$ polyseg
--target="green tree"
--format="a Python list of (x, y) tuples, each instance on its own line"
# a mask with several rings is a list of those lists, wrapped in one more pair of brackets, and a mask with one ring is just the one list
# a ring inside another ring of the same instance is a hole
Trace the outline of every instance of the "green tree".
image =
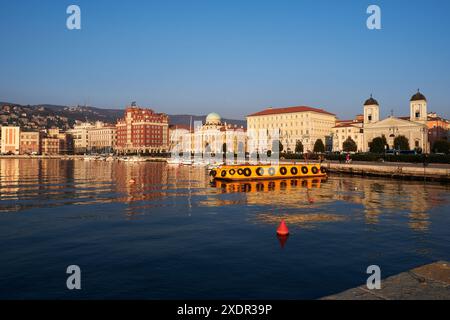
[(314, 145), (313, 151), (316, 153), (321, 153), (325, 152), (325, 146), (322, 140), (323, 139), (317, 139)]
[(304, 149), (304, 147), (301, 141), (299, 140), (297, 140), (296, 143), (295, 149), (295, 153), (303, 153)]
[(402, 135), (398, 136), (394, 139), (394, 148), (398, 150), (410, 150), (409, 142), (408, 138)]
[(450, 142), (449, 142), (445, 140), (438, 140), (433, 143), (432, 151), (435, 153), (442, 153), (449, 154), (450, 152)]
[(383, 135), (382, 137), (377, 137), (372, 140), (369, 144), (370, 152), (375, 153), (380, 153), (378, 154), (384, 153), (385, 149), (385, 146), (387, 146), (386, 139)]
[(348, 152), (353, 152), (357, 151), (357, 145), (355, 141), (350, 137), (348, 137), (343, 143), (343, 151)]

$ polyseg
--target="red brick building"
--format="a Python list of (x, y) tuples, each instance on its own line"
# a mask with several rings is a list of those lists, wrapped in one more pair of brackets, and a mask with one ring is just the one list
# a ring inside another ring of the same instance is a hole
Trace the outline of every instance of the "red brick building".
[(132, 106), (126, 108), (124, 118), (118, 120), (116, 125), (117, 131), (116, 151), (120, 154), (140, 154), (164, 152), (168, 152), (169, 146), (169, 119), (167, 115), (162, 113), (156, 113), (152, 110), (138, 107), (133, 102)]

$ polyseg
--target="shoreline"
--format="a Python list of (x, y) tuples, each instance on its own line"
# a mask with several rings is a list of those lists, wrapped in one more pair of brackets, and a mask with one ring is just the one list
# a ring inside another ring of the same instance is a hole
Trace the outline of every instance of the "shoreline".
[[(330, 161), (326, 161), (321, 164), (332, 174), (342, 174), (379, 177), (404, 180), (415, 180), (441, 182), (450, 182), (450, 164), (430, 164), (426, 166), (416, 163), (378, 162), (360, 162), (342, 163)], [(78, 160), (91, 161), (84, 158), (91, 156), (79, 155), (39, 155), (35, 156), (23, 155), (0, 155), (0, 159), (16, 159), (43, 160), (47, 159), (62, 160)], [(159, 162), (164, 162), (169, 158), (158, 156), (141, 156), (143, 160), (150, 162), (154, 161)], [(298, 162), (303, 164), (303, 161), (283, 160), (279, 164), (290, 164)], [(306, 163), (317, 163), (317, 161), (309, 161)], [(115, 162), (119, 157), (115, 156), (114, 158)]]

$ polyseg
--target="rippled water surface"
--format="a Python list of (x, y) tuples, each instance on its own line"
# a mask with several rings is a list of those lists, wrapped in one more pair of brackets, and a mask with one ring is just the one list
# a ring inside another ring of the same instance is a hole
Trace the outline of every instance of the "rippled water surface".
[[(171, 167), (163, 163), (136, 163), (59, 160), (34, 160), (0, 159), (0, 299), (25, 298), (141, 298), (148, 299), (171, 298), (256, 298), (311, 299), (334, 293), (365, 283), (367, 265), (378, 264), (384, 277), (436, 260), (450, 260), (450, 185), (332, 175), (327, 181), (314, 180), (277, 181), (272, 183), (224, 184), (211, 185), (205, 168)], [(82, 291), (66, 290), (66, 267), (77, 264), (82, 269)], [(275, 229), (283, 217), (291, 230), (289, 239), (277, 239)]]

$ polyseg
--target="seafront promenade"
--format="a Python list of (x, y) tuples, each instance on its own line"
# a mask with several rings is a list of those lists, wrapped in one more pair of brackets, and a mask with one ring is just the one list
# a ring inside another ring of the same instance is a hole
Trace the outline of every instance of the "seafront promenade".
[(370, 176), (379, 176), (393, 178), (436, 181), (443, 181), (450, 182), (450, 164), (429, 164), (425, 166), (423, 164), (411, 163), (405, 163), (385, 162), (381, 163), (369, 162), (353, 162), (348, 164), (336, 162), (326, 162), (321, 164), (328, 168), (329, 172), (334, 173), (356, 174)]

